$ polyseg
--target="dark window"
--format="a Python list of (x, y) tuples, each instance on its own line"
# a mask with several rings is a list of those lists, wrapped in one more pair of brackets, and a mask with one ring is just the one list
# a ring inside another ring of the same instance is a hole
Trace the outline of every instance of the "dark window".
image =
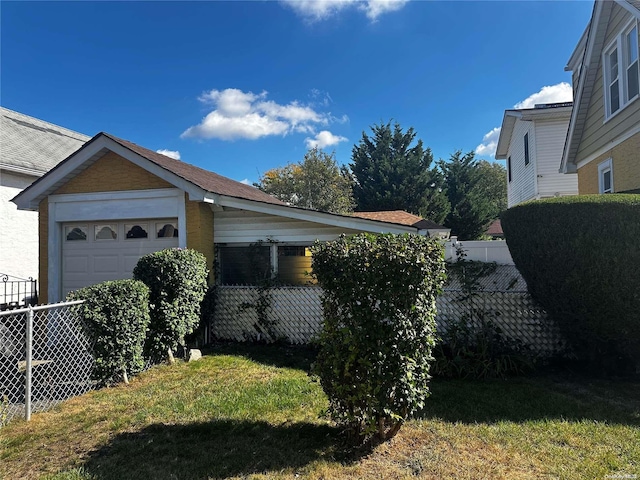
[(524, 149), (525, 161), (525, 165), (527, 165), (530, 163), (529, 150), (529, 137), (527, 132), (524, 137)]
[[(158, 230), (157, 234), (157, 238), (163, 238), (178, 237), (178, 227), (174, 224), (169, 223), (165, 224)], [(158, 225), (160, 224), (155, 224)]]
[(125, 230), (127, 230), (126, 237), (128, 239), (148, 238), (148, 234), (146, 230), (146, 225), (125, 225)]
[(220, 274), (219, 281), (221, 285), (256, 285), (265, 280), (271, 278), (270, 250), (270, 246), (225, 247), (227, 246), (217, 247)]
[(511, 182), (512, 180), (511, 160), (511, 157), (508, 157), (507, 162), (507, 168), (508, 178), (508, 182)]

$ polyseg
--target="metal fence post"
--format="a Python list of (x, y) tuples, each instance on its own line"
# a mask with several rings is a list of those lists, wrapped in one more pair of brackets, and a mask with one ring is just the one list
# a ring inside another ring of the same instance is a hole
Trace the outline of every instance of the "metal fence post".
[(34, 313), (33, 308), (29, 305), (28, 310), (26, 332), (26, 355), (25, 388), (25, 420), (30, 422), (31, 416), (32, 370), (32, 355), (33, 333), (33, 323)]

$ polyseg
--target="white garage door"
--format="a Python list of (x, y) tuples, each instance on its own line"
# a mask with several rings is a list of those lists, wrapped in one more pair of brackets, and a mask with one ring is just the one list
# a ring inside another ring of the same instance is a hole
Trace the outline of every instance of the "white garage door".
[(63, 225), (62, 259), (62, 290), (63, 298), (70, 291), (86, 286), (109, 280), (131, 278), (133, 270), (140, 256), (167, 248), (178, 247), (178, 226), (177, 219), (150, 219), (148, 220), (129, 220), (120, 222), (110, 221), (97, 221), (78, 223), (68, 223)]

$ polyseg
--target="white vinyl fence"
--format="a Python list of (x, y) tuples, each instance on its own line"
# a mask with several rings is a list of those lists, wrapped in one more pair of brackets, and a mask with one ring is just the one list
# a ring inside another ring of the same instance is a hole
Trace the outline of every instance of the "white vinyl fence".
[(90, 379), (94, 361), (91, 353), (92, 347), (82, 331), (79, 319), (72, 306), (82, 303), (82, 301), (71, 302), (24, 308), (0, 312), (0, 426), (15, 417), (22, 416), (29, 421), (32, 412), (44, 411), (71, 397), (80, 395), (94, 388), (94, 384)]
[(455, 237), (445, 242), (445, 259), (448, 261), (456, 261), (456, 248), (461, 247), (465, 252), (467, 260), (486, 262), (495, 262), (501, 265), (514, 265), (507, 243), (503, 240), (483, 241), (457, 241)]

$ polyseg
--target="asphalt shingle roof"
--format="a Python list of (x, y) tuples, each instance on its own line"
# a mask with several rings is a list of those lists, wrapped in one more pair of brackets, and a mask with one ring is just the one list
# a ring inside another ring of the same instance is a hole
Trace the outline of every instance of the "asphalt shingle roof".
[(43, 175), (87, 142), (91, 137), (82, 134), (5, 108), (0, 106), (0, 166), (37, 175)]
[(367, 219), (374, 220), (403, 225), (411, 226), (420, 229), (444, 229), (446, 228), (434, 222), (401, 210), (396, 210), (394, 211), (355, 212), (352, 215), (356, 217)]
[(209, 192), (221, 195), (279, 205), (286, 205), (283, 202), (268, 194), (263, 192), (256, 188), (228, 178), (215, 173), (173, 158), (166, 156), (133, 143), (103, 132), (102, 134), (124, 147), (172, 173)]

